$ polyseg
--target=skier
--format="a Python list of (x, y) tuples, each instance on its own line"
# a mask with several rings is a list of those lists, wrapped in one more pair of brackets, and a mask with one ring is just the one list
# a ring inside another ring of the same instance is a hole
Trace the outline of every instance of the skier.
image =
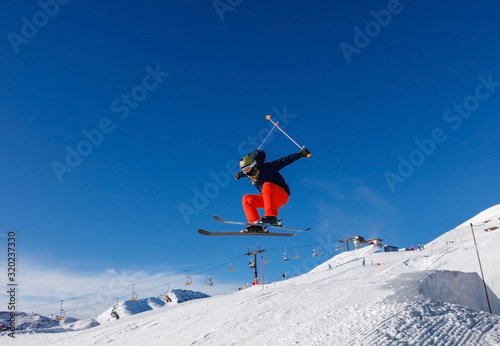
[[(278, 172), (283, 168), (303, 157), (309, 156), (310, 152), (304, 147), (300, 152), (291, 154), (270, 162), (265, 162), (266, 156), (264, 150), (255, 150), (240, 160), (240, 168), (242, 169), (235, 174), (235, 179), (238, 180), (245, 176), (249, 178), (253, 184), (261, 194), (248, 194), (243, 196), (243, 206), (247, 219), (249, 223), (269, 224), (275, 226), (281, 225), (277, 219), (278, 213), (278, 209), (283, 206), (289, 201), (290, 190), (282, 175)], [(250, 225), (241, 232), (268, 232), (261, 226)], [(257, 208), (264, 208), (265, 215), (261, 219)]]

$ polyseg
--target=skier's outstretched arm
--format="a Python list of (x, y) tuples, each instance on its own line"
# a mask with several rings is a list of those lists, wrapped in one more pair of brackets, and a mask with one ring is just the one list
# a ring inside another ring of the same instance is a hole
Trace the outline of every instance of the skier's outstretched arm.
[(291, 154), (283, 157), (279, 159), (273, 161), (269, 163), (273, 168), (274, 170), (278, 171), (292, 163), (303, 157), (307, 157), (310, 155), (310, 151), (308, 149), (304, 148), (300, 151), (301, 152)]

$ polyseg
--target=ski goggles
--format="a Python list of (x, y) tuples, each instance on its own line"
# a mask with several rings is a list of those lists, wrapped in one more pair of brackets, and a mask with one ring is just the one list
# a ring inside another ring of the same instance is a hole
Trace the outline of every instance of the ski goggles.
[(241, 170), (244, 174), (248, 174), (257, 163), (257, 161), (255, 161), (249, 165), (243, 167)]

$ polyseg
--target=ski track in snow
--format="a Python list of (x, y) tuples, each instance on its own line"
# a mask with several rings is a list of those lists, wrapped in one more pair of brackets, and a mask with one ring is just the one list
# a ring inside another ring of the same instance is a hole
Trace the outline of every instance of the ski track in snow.
[[(500, 345), (500, 270), (498, 266), (500, 255), (496, 244), (500, 244), (500, 231), (475, 232), (488, 287), (493, 314), (489, 314), (484, 295), (484, 287), (479, 274), (475, 249), (465, 223), (425, 245), (425, 250), (388, 253), (376, 252), (377, 248), (372, 246), (337, 255), (306, 274), (288, 280), (250, 288), (232, 294), (188, 301), (180, 304), (169, 303), (162, 307), (156, 303), (153, 310), (107, 322), (87, 330), (54, 333), (46, 332), (18, 334), (15, 341), (5, 335), (0, 336), (1, 344), (29, 345), (217, 345), (423, 345)], [(496, 206), (468, 221), (478, 223), (493, 215), (495, 219), (486, 223), (488, 227), (499, 220), (500, 206)], [(361, 264), (361, 258), (366, 258), (366, 267)]]

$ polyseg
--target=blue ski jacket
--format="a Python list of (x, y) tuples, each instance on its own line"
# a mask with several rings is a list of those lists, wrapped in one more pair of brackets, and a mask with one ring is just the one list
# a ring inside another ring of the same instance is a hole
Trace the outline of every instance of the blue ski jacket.
[[(249, 154), (249, 155), (255, 158), (260, 172), (257, 181), (251, 181), (260, 193), (263, 187), (263, 184), (267, 182), (275, 184), (283, 188), (288, 195), (290, 195), (290, 189), (282, 175), (278, 172), (283, 168), (287, 166), (301, 158), (300, 153), (294, 153), (270, 162), (265, 163), (266, 156), (265, 152), (261, 150), (256, 150)], [(243, 172), (239, 171), (238, 174), (239, 178), (248, 177)]]

